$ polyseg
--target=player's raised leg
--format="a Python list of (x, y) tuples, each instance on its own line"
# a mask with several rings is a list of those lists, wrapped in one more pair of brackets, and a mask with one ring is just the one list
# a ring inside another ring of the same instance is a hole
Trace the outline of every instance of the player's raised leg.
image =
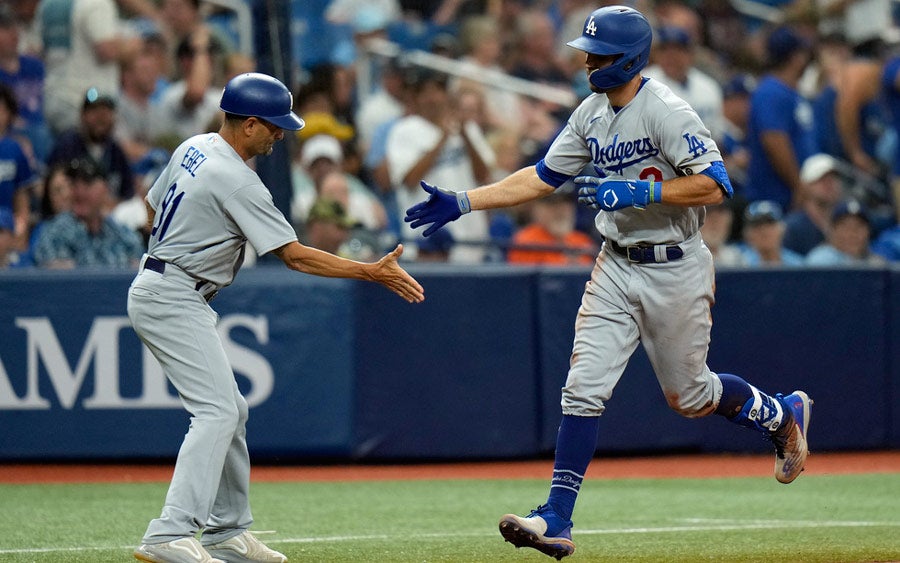
[(718, 374), (723, 386), (722, 396), (715, 412), (734, 423), (751, 428), (763, 433), (765, 437), (773, 442), (776, 451), (775, 476), (778, 481), (785, 484), (790, 483), (803, 471), (808, 453), (807, 434), (810, 418), (812, 401), (805, 392), (798, 390), (786, 396), (777, 393), (774, 397), (762, 392), (739, 377), (731, 374)]

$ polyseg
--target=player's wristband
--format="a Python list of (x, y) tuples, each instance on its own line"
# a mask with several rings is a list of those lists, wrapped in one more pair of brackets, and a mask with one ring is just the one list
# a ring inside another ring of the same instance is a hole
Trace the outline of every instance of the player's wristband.
[(650, 179), (648, 189), (648, 203), (662, 203), (662, 182), (656, 182)]
[(466, 214), (471, 212), (471, 207), (469, 199), (466, 191), (461, 191), (456, 193), (456, 198), (458, 207), (461, 214)]

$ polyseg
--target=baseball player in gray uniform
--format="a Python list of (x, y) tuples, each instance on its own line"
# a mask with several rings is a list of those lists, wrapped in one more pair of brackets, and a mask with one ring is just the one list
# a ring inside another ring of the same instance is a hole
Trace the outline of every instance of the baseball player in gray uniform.
[(652, 30), (644, 15), (630, 7), (610, 6), (595, 10), (586, 20), (582, 35), (567, 44), (586, 53), (586, 68), (593, 93), (576, 108), (543, 160), (493, 184), (458, 193), (422, 183), (429, 199), (408, 208), (405, 219), (415, 228), (427, 224), (426, 237), (447, 222), (473, 210), (507, 207), (543, 197), (573, 177), (579, 189), (579, 202), (599, 210), (595, 223), (605, 240), (586, 287), (578, 314), (568, 377), (562, 392), (562, 421), (558, 431), (554, 468), (548, 500), (527, 516), (503, 515), (498, 526), (503, 537), (517, 547), (527, 546), (559, 559), (574, 552), (571, 534), (573, 508), (587, 468), (595, 452), (601, 414), (639, 341), (643, 344), (669, 406), (682, 415), (694, 418), (716, 413), (737, 424), (756, 429), (775, 444), (775, 477), (788, 484), (802, 472), (807, 455), (806, 435), (812, 402), (802, 390), (786, 395), (768, 395), (735, 375), (711, 372), (706, 363), (711, 325), (710, 309), (715, 297), (713, 259), (698, 233), (707, 207), (732, 196), (732, 188), (717, 147), (695, 112), (663, 84), (639, 75), (650, 53)]
[(285, 556), (269, 548), (247, 531), (253, 521), (248, 500), (250, 464), (246, 440), (247, 403), (241, 394), (216, 329), (217, 315), (208, 303), (218, 290), (231, 283), (242, 262), (247, 241), (261, 255), (272, 251), (291, 269), (319, 276), (354, 278), (379, 282), (409, 302), (423, 301), (423, 288), (397, 264), (402, 245), (374, 263), (355, 262), (300, 244), (291, 225), (277, 208), (259, 176), (244, 162), (253, 157), (271, 153), (274, 143), (284, 138), (284, 130), (300, 130), (305, 123), (292, 112), (292, 94), (278, 79), (260, 73), (246, 73), (233, 78), (224, 88), (220, 105), (226, 116), (219, 132), (193, 136), (179, 146), (146, 197), (151, 235), (147, 251), (128, 293), (128, 313), (135, 331), (159, 362), (191, 415), (191, 424), (180, 449), (161, 517), (152, 520), (134, 557), (142, 561), (161, 563), (229, 562), (284, 562)]

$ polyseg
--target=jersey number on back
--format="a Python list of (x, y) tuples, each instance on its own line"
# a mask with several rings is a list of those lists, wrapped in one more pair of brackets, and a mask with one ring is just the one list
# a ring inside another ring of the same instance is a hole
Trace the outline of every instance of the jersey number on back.
[(151, 237), (156, 236), (158, 241), (162, 242), (180, 202), (184, 195), (184, 191), (176, 194), (177, 183), (173, 183), (168, 189), (164, 197), (161, 208), (156, 218), (156, 222), (151, 231)]

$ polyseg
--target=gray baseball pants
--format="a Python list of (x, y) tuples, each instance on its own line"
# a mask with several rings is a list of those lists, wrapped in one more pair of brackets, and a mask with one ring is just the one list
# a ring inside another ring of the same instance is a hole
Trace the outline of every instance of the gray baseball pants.
[(249, 528), (252, 521), (248, 498), (250, 463), (246, 442), (247, 403), (240, 392), (216, 328), (218, 315), (195, 288), (196, 280), (169, 263), (162, 274), (145, 269), (141, 269), (131, 285), (128, 296), (128, 314), (136, 333), (160, 363), (165, 374), (179, 394), (185, 408), (191, 415), (190, 426), (181, 446), (161, 516), (151, 521), (142, 543), (155, 544), (193, 535), (203, 530), (203, 544), (219, 543)]
[(663, 263), (638, 264), (629, 262), (627, 258), (605, 249), (598, 258), (586, 287), (576, 321), (574, 344), (567, 381), (562, 393), (562, 410), (564, 414), (583, 416), (600, 416), (638, 343), (643, 345), (669, 406), (683, 416), (694, 417), (711, 414), (722, 396), (721, 380), (706, 365), (712, 322), (710, 310), (714, 300), (714, 268), (711, 254), (697, 234), (680, 244), (685, 253), (681, 259)]

